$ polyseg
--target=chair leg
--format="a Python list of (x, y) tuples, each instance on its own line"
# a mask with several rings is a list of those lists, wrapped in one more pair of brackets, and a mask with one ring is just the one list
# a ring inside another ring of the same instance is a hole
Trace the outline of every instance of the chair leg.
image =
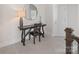
[(40, 36), (39, 34), (39, 43), (41, 41)]
[(24, 33), (23, 42), (23, 46), (25, 46), (25, 30), (23, 31)]
[(25, 42), (23, 42), (23, 46), (25, 46)]
[(33, 42), (35, 45), (35, 35), (33, 38)]
[(42, 32), (43, 30), (42, 37), (46, 37), (44, 35), (44, 28), (42, 26)]
[(29, 41), (31, 39), (31, 35), (29, 33)]

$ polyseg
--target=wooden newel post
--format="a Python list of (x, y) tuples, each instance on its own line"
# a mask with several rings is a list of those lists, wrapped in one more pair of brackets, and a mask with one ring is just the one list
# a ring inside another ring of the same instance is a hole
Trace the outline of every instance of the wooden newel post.
[(64, 30), (66, 33), (66, 39), (65, 37), (66, 43), (66, 54), (71, 54), (72, 52), (71, 46), (72, 46), (73, 39), (72, 38), (72, 34), (73, 30), (71, 28), (67, 28)]

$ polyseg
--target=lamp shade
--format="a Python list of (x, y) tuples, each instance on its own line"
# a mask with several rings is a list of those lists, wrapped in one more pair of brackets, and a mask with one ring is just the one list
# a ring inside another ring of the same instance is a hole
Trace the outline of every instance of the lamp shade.
[(17, 11), (17, 18), (18, 16), (20, 20), (20, 17), (25, 17), (25, 9), (23, 8), (18, 8)]

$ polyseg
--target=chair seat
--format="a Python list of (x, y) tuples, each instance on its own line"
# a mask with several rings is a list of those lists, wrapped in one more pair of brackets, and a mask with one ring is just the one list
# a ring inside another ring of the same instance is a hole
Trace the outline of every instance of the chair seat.
[(42, 33), (41, 32), (37, 32), (36, 30), (36, 32), (32, 31), (29, 33), (34, 36), (42, 35)]

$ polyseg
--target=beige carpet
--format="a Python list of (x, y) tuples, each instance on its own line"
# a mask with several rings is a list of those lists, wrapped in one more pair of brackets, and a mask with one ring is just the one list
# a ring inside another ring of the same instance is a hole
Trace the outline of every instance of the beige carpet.
[(15, 44), (11, 45), (1, 48), (0, 49), (0, 53), (3, 54), (65, 54), (65, 42), (64, 37), (48, 37), (46, 35), (44, 39), (43, 37), (40, 43), (38, 40), (38, 38), (36, 38), (36, 43), (34, 46), (32, 38), (31, 40), (26, 40), (26, 46), (23, 46), (21, 42), (19, 42)]

